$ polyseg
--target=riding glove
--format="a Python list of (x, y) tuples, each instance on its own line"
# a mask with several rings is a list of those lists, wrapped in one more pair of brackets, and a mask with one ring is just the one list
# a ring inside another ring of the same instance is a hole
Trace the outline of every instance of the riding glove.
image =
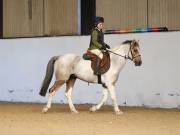
[(110, 46), (106, 44), (104, 44), (106, 48), (110, 49)]

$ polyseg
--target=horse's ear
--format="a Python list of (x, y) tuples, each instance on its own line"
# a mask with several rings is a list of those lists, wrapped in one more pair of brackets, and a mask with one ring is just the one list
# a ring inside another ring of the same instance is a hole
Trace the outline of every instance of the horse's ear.
[(136, 41), (134, 38), (131, 43), (132, 44), (134, 44)]

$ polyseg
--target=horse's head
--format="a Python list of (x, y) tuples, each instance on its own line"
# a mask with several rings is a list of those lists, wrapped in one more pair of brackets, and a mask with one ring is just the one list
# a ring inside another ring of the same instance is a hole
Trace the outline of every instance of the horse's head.
[(139, 66), (143, 63), (142, 62), (140, 51), (139, 45), (138, 41), (134, 40), (132, 40), (130, 44), (129, 55), (129, 56), (133, 62), (134, 62), (135, 66)]

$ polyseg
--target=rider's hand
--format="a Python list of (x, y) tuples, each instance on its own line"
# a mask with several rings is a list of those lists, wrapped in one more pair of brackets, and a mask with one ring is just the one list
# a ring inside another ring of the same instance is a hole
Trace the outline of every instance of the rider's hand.
[(105, 43), (106, 48), (110, 49), (110, 46), (106, 44)]
[(104, 45), (101, 47), (101, 50), (106, 50), (107, 47)]

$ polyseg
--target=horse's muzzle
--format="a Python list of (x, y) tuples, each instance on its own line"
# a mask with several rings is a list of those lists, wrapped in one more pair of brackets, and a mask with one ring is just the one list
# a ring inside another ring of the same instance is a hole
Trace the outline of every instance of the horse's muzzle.
[(142, 65), (142, 61), (138, 61), (140, 62), (135, 62), (135, 66), (141, 66)]

